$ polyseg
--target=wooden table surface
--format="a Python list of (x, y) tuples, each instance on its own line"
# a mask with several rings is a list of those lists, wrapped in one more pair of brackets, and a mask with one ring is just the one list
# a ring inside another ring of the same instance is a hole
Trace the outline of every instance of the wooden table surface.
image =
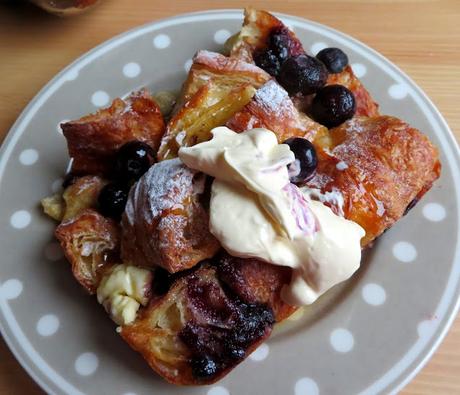
[[(0, 143), (22, 110), (44, 84), (66, 65), (91, 48), (117, 34), (141, 24), (176, 14), (213, 8), (241, 8), (248, 4), (257, 7), (304, 17), (328, 25), (353, 36), (377, 50), (398, 65), (416, 81), (434, 102), (446, 118), (459, 141), (460, 137), (460, 0), (329, 0), (313, 1), (301, 0), (263, 1), (183, 0), (165, 1), (141, 0), (106, 0), (99, 6), (87, 14), (67, 19), (56, 18), (18, 0), (0, 1)], [(407, 395), (424, 394), (460, 394), (460, 319), (457, 319), (444, 341), (428, 364), (402, 392)], [(16, 361), (2, 340), (0, 340), (0, 394), (24, 394), (31, 395), (43, 393)]]

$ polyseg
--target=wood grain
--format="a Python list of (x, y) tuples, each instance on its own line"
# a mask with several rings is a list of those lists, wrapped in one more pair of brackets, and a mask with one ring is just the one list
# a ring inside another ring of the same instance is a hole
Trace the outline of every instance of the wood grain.
[[(148, 0), (106, 0), (98, 7), (89, 13), (68, 19), (56, 18), (17, 0), (6, 2), (0, 2), (0, 141), (4, 138), (9, 128), (25, 106), (45, 83), (65, 66), (86, 51), (115, 35), (138, 25), (175, 14), (212, 8), (240, 8), (249, 3), (253, 6), (300, 16), (334, 27), (359, 39), (383, 54), (407, 72), (425, 91), (444, 115), (459, 140), (460, 138), (460, 113), (458, 104), (460, 87), (460, 0), (328, 0), (315, 1), (299, 0), (267, 1), (179, 0), (163, 2)], [(429, 363), (401, 393), (407, 395), (460, 394), (460, 322), (458, 318), (443, 343)], [(17, 363), (2, 340), (0, 340), (0, 394), (42, 394), (40, 390)]]

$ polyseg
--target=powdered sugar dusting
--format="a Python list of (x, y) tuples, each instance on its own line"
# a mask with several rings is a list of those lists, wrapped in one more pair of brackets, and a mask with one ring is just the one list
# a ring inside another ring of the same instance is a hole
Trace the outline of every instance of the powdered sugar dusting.
[(149, 223), (162, 212), (169, 209), (174, 209), (177, 204), (183, 202), (186, 196), (190, 195), (190, 188), (193, 186), (191, 180), (196, 172), (184, 166), (180, 159), (174, 159), (160, 162), (151, 167), (148, 172), (144, 174), (135, 186), (131, 189), (125, 211), (129, 223), (133, 226), (140, 220)]
[(240, 71), (249, 72), (261, 75), (261, 77), (264, 76), (268, 79), (271, 77), (265, 71), (253, 64), (242, 61), (236, 58), (227, 57), (219, 53), (209, 51), (205, 50), (199, 50), (193, 59), (194, 63), (206, 65), (210, 67), (214, 67), (216, 63), (225, 64), (227, 69), (232, 69), (236, 71)]
[(342, 171), (348, 168), (348, 166), (346, 162), (342, 161), (341, 161), (336, 164), (337, 171), (338, 170)]
[(289, 97), (287, 92), (274, 80), (270, 80), (257, 90), (254, 97), (255, 100), (262, 103), (268, 108), (270, 112), (275, 112), (277, 113), (289, 111), (291, 113), (294, 107)]

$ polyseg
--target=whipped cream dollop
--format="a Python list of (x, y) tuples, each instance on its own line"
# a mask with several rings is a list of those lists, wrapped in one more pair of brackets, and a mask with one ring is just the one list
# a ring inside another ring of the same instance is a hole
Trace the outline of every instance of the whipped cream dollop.
[(366, 234), (358, 224), (337, 215), (320, 201), (311, 200), (307, 187), (303, 191), (289, 181), (287, 165), (296, 160), (288, 145), (278, 143), (274, 133), (264, 128), (254, 129), (241, 133), (236, 133), (225, 127), (219, 127), (212, 130), (213, 139), (190, 147), (182, 147), (179, 151), (179, 157), (188, 167), (205, 173), (215, 178), (212, 185), (210, 205), (210, 231), (231, 255), (244, 258), (256, 258), (274, 264), (291, 267), (294, 271), (291, 283), (283, 289), (282, 297), (288, 303), (294, 305), (310, 304), (334, 285), (347, 279), (359, 268), (361, 256), (360, 239)]

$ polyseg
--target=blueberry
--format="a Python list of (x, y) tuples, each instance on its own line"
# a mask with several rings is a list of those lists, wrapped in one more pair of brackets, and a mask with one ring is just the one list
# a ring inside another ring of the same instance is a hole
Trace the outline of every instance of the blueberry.
[(337, 126), (349, 119), (352, 118), (356, 110), (356, 102), (353, 93), (345, 87), (341, 85), (331, 85), (323, 88), (317, 93), (312, 102), (311, 110), (311, 114), (314, 120), (330, 128)]
[(193, 376), (200, 378), (207, 378), (212, 376), (217, 373), (218, 367), (215, 361), (210, 357), (205, 355), (203, 356), (195, 357), (191, 359), (191, 364), (192, 372)]
[(280, 62), (278, 58), (274, 52), (270, 49), (266, 49), (257, 53), (254, 58), (256, 65), (264, 70), (271, 75), (277, 77), (280, 71)]
[(288, 58), (282, 65), (279, 76), (279, 83), (292, 95), (300, 92), (306, 95), (317, 91), (324, 86), (327, 80), (328, 74), (326, 67), (318, 60), (307, 55), (299, 55)]
[(338, 73), (342, 72), (344, 68), (348, 65), (348, 58), (346, 54), (342, 50), (338, 48), (325, 48), (319, 52), (315, 57), (320, 60), (326, 67), (330, 73)]
[(99, 210), (104, 216), (119, 220), (125, 208), (128, 196), (128, 189), (125, 185), (121, 185), (116, 183), (110, 183), (103, 187), (99, 194), (98, 199)]
[(291, 40), (288, 33), (287, 29), (283, 29), (281, 30), (277, 30), (272, 32), (269, 36), (268, 41), (268, 45), (278, 59), (281, 64), (285, 62), (290, 55), (290, 50)]
[(295, 162), (288, 166), (291, 183), (300, 183), (306, 181), (312, 177), (317, 167), (318, 161), (316, 151), (312, 143), (306, 139), (302, 138), (290, 138), (283, 143), (288, 145), (295, 156)]
[(124, 144), (118, 151), (116, 155), (115, 166), (115, 177), (121, 180), (130, 182), (138, 180), (150, 167), (154, 161), (154, 150), (147, 144), (136, 140)]

